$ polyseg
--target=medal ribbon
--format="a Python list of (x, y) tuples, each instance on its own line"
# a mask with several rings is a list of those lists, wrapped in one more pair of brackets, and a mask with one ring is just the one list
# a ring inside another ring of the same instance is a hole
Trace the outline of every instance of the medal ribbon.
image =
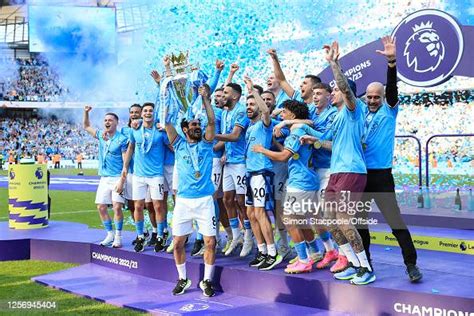
[[(368, 137), (372, 127), (375, 121), (375, 117), (378, 112), (379, 111), (374, 112), (370, 112), (370, 109), (366, 115), (364, 123), (364, 134), (362, 137), (362, 144), (365, 144), (366, 147), (366, 141)], [(369, 118), (370, 116), (370, 122), (368, 122)]]
[(142, 123), (141, 129), (140, 127), (142, 139), (141, 150), (144, 154), (147, 154), (150, 150), (152, 146), (154, 138), (155, 130), (152, 126), (151, 131), (152, 129), (150, 139), (147, 143), (147, 140), (145, 136), (145, 128), (143, 124)]
[(112, 138), (107, 141), (105, 141), (105, 145), (102, 157), (102, 165), (104, 169), (106, 166), (106, 157), (109, 151), (111, 145), (115, 138), (117, 134), (117, 131)]
[(200, 173), (200, 171), (198, 161), (198, 144), (196, 144), (192, 149), (190, 145), (186, 140), (185, 143), (186, 149), (191, 159), (192, 164), (195, 175), (201, 174)]

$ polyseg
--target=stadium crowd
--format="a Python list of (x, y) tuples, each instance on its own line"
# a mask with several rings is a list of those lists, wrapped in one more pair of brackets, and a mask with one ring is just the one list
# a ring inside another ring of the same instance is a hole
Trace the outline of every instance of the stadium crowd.
[[(215, 236), (219, 229), (219, 218), (229, 238), (222, 252), (227, 256), (241, 246), (240, 257), (246, 257), (252, 252), (254, 237), (259, 251), (249, 265), (264, 271), (272, 269), (290, 255), (287, 233), (294, 243), (297, 256), (288, 262), (285, 273), (311, 272), (314, 264), (318, 269), (331, 268), (335, 278), (360, 285), (371, 283), (376, 280), (370, 257), (370, 235), (367, 226), (330, 221), (309, 228), (283, 222), (282, 211), (287, 209), (287, 201), (318, 198), (317, 191), (326, 191), (325, 199), (336, 201), (341, 192), (363, 193), (365, 198), (374, 193), (385, 192), (384, 205), (377, 195), (372, 196), (382, 213), (392, 219), (391, 227), (402, 249), (410, 280), (416, 283), (422, 276), (416, 265), (417, 255), (409, 232), (401, 218), (395, 197), (392, 169), (394, 134), (416, 135), (424, 143), (430, 135), (438, 133), (463, 133), (472, 123), (472, 98), (470, 92), (398, 96), (394, 40), (387, 37), (383, 39), (383, 53), (387, 59), (387, 87), (377, 82), (368, 86), (365, 101), (355, 98), (355, 83), (345, 78), (337, 61), (339, 55), (337, 41), (326, 47), (326, 59), (331, 65), (338, 86), (333, 89), (314, 75), (307, 75), (297, 91), (286, 81), (275, 49), (268, 51), (273, 64), (273, 74), (268, 78), (266, 91), (254, 84), (249, 77), (244, 78), (247, 93), (243, 94), (242, 86), (231, 79), (240, 67), (234, 63), (224, 86), (217, 88), (220, 73), (224, 67), (223, 61), (216, 61), (217, 78), (193, 92), (193, 101), (200, 97), (206, 117), (176, 117), (177, 112), (158, 118), (158, 109), (151, 103), (130, 106), (130, 126), (118, 129), (118, 115), (109, 112), (104, 116), (103, 130), (91, 126), (89, 117), (92, 107), (85, 106), (83, 126), (52, 118), (8, 120), (0, 119), (0, 148), (5, 156), (14, 153), (17, 157), (58, 156), (73, 160), (79, 153), (90, 159), (98, 159), (101, 178), (96, 197), (99, 213), (108, 235), (100, 244), (117, 248), (122, 246), (123, 204), (128, 200), (137, 232), (134, 249), (139, 253), (151, 244), (156, 252), (170, 248), (174, 252), (179, 278), (174, 294), (183, 294), (191, 284), (186, 275), (184, 248), (185, 238), (192, 230), (192, 221), (196, 220), (201, 237), (196, 239), (193, 255), (204, 254), (205, 276), (200, 286), (205, 296), (213, 296), (212, 279), (215, 256)], [(431, 157), (437, 161), (468, 162), (472, 160), (470, 140), (462, 139), (453, 141), (442, 139), (433, 144), (437, 154)], [(52, 82), (46, 83), (41, 80), (28, 84), (29, 76), (36, 77), (44, 74), (54, 79), (44, 63), (35, 61), (34, 65), (20, 66), (20, 82), (32, 89), (22, 89), (14, 85), (14, 91), (37, 94), (47, 91), (62, 93)], [(176, 195), (173, 216), (173, 243), (168, 246), (167, 207), (167, 194)], [(395, 167), (402, 162), (417, 163), (412, 157), (412, 144), (403, 141), (395, 157)], [(152, 236), (148, 241), (145, 237), (143, 211), (146, 203), (152, 218)], [(283, 243), (276, 247), (273, 228), (266, 213), (270, 209), (275, 216), (275, 229)], [(338, 220), (354, 218), (349, 213), (342, 215), (330, 208), (322, 211)], [(165, 57), (166, 76), (170, 76), (170, 58)], [(108, 205), (114, 206), (114, 224), (107, 211)], [(159, 94), (169, 105), (172, 93)], [(152, 72), (153, 79), (160, 86), (160, 74)], [(317, 238), (325, 247), (319, 249)], [(219, 186), (223, 192), (219, 198)]]
[(31, 59), (16, 59), (17, 72), (13, 76), (5, 78), (3, 85), (3, 99), (10, 101), (48, 102), (61, 101), (62, 97), (67, 93), (67, 89), (62, 85), (58, 75), (48, 66), (47, 62), (39, 58), (35, 58)]
[(55, 154), (59, 154), (63, 159), (75, 160), (78, 154), (82, 154), (86, 159), (97, 159), (97, 145), (94, 141), (90, 139), (78, 124), (72, 124), (63, 120), (49, 117), (51, 118), (34, 118), (30, 119), (18, 118), (14, 119), (6, 118), (0, 118), (0, 151), (6, 162), (10, 159), (17, 162), (22, 158), (34, 158), (38, 161), (38, 155), (43, 155), (45, 159), (52, 160)]

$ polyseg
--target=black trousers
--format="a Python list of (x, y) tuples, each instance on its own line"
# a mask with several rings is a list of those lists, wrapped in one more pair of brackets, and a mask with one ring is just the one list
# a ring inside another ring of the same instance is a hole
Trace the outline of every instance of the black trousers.
[[(367, 170), (367, 182), (363, 197), (363, 201), (370, 201), (372, 198), (383, 215), (387, 223), (391, 228), (394, 235), (400, 245), (405, 265), (412, 264), (416, 264), (417, 258), (417, 254), (409, 231), (401, 216), (400, 209), (397, 202), (395, 192), (395, 186), (391, 168), (389, 169), (371, 169)], [(358, 230), (363, 242), (364, 247), (369, 261), (371, 260), (370, 255), (370, 234), (368, 226), (359, 226)]]

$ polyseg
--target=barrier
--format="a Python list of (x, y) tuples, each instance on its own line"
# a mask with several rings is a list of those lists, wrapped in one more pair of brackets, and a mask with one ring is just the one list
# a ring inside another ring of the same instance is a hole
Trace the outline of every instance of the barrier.
[(422, 158), (421, 143), (420, 139), (415, 136), (411, 135), (397, 135), (394, 137), (399, 138), (408, 138), (415, 139), (418, 145), (418, 179), (419, 187), (422, 187)]
[(8, 188), (9, 200), (9, 228), (14, 229), (34, 229), (48, 227), (48, 194), (47, 171), (46, 166), (37, 164), (25, 165), (10, 165), (8, 169), (9, 189)]
[(448, 137), (470, 137), (474, 136), (474, 134), (435, 134), (428, 138), (426, 142), (425, 153), (425, 158), (426, 176), (426, 180), (425, 178), (426, 183), (426, 187), (429, 188), (430, 184), (429, 171), (429, 153), (430, 155), (429, 149), (429, 145), (431, 141), (435, 138)]

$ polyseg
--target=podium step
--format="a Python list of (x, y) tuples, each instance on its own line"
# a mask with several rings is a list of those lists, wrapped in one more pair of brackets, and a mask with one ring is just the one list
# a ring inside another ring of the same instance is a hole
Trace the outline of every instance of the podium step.
[[(240, 258), (237, 254), (228, 258), (219, 253), (216, 259), (215, 282), (218, 290), (232, 297), (244, 297), (247, 301), (256, 300), (266, 304), (281, 303), (325, 311), (346, 312), (359, 315), (392, 315), (408, 308), (429, 309), (436, 315), (445, 315), (458, 314), (474, 310), (474, 277), (471, 272), (474, 265), (474, 256), (459, 253), (425, 250), (418, 250), (418, 264), (424, 275), (421, 283), (413, 284), (408, 281), (399, 247), (372, 245), (371, 250), (377, 281), (366, 286), (355, 286), (346, 281), (336, 281), (328, 270), (320, 271), (298, 275), (288, 275), (283, 272), (284, 264), (271, 271), (262, 272), (248, 266), (249, 258)], [(9, 230), (6, 223), (0, 223), (0, 260), (36, 259), (90, 264), (123, 273), (129, 278), (141, 277), (168, 285), (165, 302), (171, 297), (169, 293), (176, 281), (177, 273), (172, 254), (154, 253), (151, 247), (140, 253), (134, 253), (131, 243), (135, 236), (134, 232), (123, 232), (123, 248), (117, 249), (102, 247), (97, 244), (104, 236), (103, 230), (90, 229), (80, 224), (57, 222), (51, 222), (51, 226), (42, 230), (30, 231)], [(470, 237), (473, 231), (449, 230), (439, 230), (439, 234), (434, 230), (419, 227), (412, 230), (414, 235), (419, 232), (432, 237)], [(187, 267), (188, 277), (195, 282), (203, 277), (204, 267), (202, 258), (192, 258), (188, 256)], [(76, 286), (73, 275), (62, 280)], [(94, 277), (86, 275), (91, 285), (95, 284)], [(116, 285), (110, 278), (108, 286)], [(187, 246), (188, 254), (192, 244)]]
[(307, 307), (256, 299), (219, 292), (215, 297), (209, 298), (202, 295), (202, 291), (198, 287), (198, 280), (192, 280), (193, 284), (185, 294), (178, 296), (174, 296), (170, 293), (176, 284), (119, 271), (94, 264), (86, 264), (74, 268), (32, 278), (35, 282), (85, 297), (90, 298), (110, 304), (159, 315), (178, 315), (190, 313), (194, 315), (215, 315), (220, 314), (241, 316), (246, 314), (263, 315), (317, 315), (321, 316), (330, 315), (348, 315), (346, 314)]

